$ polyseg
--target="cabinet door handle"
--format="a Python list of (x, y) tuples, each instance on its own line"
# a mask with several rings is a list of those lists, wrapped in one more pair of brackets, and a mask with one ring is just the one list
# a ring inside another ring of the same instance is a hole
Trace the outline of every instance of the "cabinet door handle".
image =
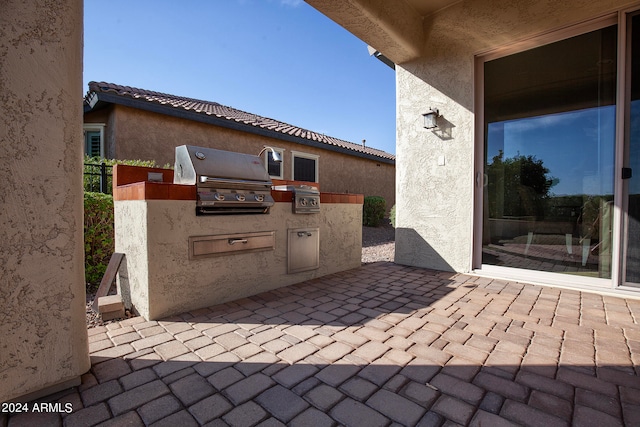
[(228, 239), (228, 244), (231, 245), (235, 244), (236, 243), (241, 243), (245, 244), (249, 242), (248, 241), (247, 239)]
[(313, 233), (307, 232), (302, 231), (297, 233), (298, 235), (298, 237), (311, 237)]

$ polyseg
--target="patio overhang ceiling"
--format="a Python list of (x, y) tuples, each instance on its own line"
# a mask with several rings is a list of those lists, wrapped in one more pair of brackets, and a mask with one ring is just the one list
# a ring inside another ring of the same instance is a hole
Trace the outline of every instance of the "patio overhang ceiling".
[(304, 0), (309, 4), (374, 48), (395, 63), (400, 64), (422, 56), (425, 39), (425, 33), (423, 23), (424, 17), (461, 0), (346, 0), (342, 1), (328, 0)]

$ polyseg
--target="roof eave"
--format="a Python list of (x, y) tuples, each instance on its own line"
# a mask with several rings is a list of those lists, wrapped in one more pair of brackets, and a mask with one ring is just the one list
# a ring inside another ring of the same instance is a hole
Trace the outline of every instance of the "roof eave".
[(370, 154), (347, 149), (342, 147), (281, 133), (273, 130), (263, 128), (208, 114), (150, 102), (144, 100), (121, 96), (113, 93), (93, 92), (97, 97), (97, 101), (92, 108), (88, 103), (84, 102), (84, 113), (96, 110), (104, 106), (104, 103), (111, 103), (156, 113), (213, 125), (254, 134), (284, 141), (292, 142), (308, 146), (331, 151), (388, 164), (395, 164), (395, 160)]

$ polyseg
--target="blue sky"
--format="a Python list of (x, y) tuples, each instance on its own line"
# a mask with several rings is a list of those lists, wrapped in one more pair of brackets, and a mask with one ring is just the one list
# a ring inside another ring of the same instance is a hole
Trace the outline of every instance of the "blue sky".
[(301, 0), (191, 0), (179, 1), (157, 0), (109, 1), (85, 0), (84, 67), (84, 91), (88, 90), (88, 81), (102, 81), (211, 101), (356, 143), (366, 139), (366, 145), (395, 154), (395, 75), (393, 70), (368, 54), (366, 44)]

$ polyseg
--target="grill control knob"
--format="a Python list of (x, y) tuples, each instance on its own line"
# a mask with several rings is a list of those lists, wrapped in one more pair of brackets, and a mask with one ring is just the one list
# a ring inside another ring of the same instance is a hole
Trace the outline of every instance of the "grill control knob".
[(214, 195), (214, 199), (217, 201), (223, 201), (225, 198), (226, 197), (222, 194), (216, 192)]
[(307, 204), (307, 200), (303, 198), (301, 198), (300, 201), (300, 205), (302, 206), (306, 206)]
[(264, 195), (260, 194), (256, 194), (255, 196), (255, 200), (259, 202), (263, 202), (264, 200)]
[(317, 199), (314, 198), (310, 200), (311, 205), (313, 206), (317, 206)]
[(236, 194), (235, 198), (236, 198), (237, 201), (245, 201), (245, 195), (243, 194)]

